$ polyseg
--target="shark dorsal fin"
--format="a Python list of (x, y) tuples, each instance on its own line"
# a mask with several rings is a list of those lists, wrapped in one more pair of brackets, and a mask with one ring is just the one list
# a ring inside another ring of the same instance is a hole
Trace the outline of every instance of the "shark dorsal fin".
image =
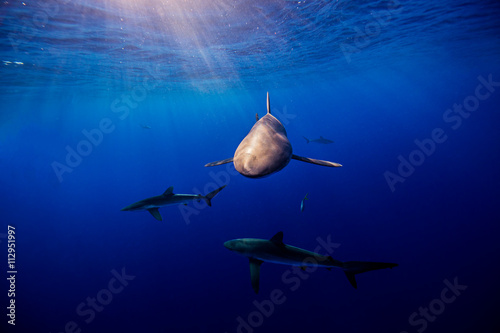
[(173, 195), (173, 186), (170, 186), (163, 194), (163, 196), (168, 196)]
[(267, 113), (270, 114), (271, 114), (270, 105), (269, 91), (268, 93), (267, 91)]
[(270, 239), (271, 242), (280, 247), (284, 246), (283, 239), (283, 232), (281, 231), (277, 233)]

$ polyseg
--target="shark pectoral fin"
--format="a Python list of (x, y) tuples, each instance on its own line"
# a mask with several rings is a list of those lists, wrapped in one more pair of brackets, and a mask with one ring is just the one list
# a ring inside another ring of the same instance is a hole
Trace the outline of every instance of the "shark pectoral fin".
[(258, 259), (250, 258), (249, 261), (252, 288), (257, 295), (259, 291), (260, 273), (260, 265), (264, 262)]
[(154, 218), (158, 220), (158, 221), (162, 221), (162, 217), (158, 209), (159, 208), (150, 208), (152, 209), (148, 209), (148, 210)]
[(355, 279), (355, 274), (353, 272), (345, 271), (344, 272), (347, 278), (351, 284), (356, 290), (357, 288), (357, 283)]
[(163, 194), (163, 196), (168, 196), (173, 195), (173, 186), (170, 186)]
[(292, 154), (292, 157), (290, 158), (297, 160), (309, 163), (325, 166), (330, 167), (341, 167), (342, 165), (338, 163), (321, 160), (314, 159), (305, 157), (297, 156), (299, 155)]
[(226, 159), (209, 163), (206, 164), (205, 167), (209, 167), (216, 166), (233, 162), (233, 157)]

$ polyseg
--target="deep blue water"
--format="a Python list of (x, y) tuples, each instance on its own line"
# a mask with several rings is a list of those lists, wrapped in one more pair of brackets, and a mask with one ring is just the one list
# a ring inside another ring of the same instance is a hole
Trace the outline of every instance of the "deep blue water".
[[(500, 7), (498, 1), (131, 1), (9, 1), (0, 4), (0, 147), (2, 332), (430, 332), (499, 333), (500, 186)], [(341, 270), (296, 271), (284, 265), (262, 264), (260, 294), (252, 293), (247, 259), (223, 248), (224, 241), (242, 237), (269, 238), (283, 230), (285, 243), (311, 250), (327, 240), (336, 245), (329, 250), (334, 259), (391, 262), (399, 267), (357, 275), (358, 290), (351, 287)], [(327, 168), (292, 160), (286, 168), (266, 178), (250, 179), (236, 173), (232, 165), (204, 168), (205, 163), (230, 157), (255, 122), (255, 113), (266, 114), (266, 91), (270, 92), (272, 113), (284, 124), (295, 154), (342, 163), (342, 168)], [(157, 221), (147, 212), (121, 212), (124, 206), (174, 187), (174, 193), (206, 193), (224, 184), (228, 186), (215, 197), (210, 208), (198, 203), (160, 208), (164, 222)], [(15, 227), (16, 273), (15, 297), (8, 297), (7, 225)], [(15, 326), (7, 324), (8, 302), (15, 298)], [(303, 136), (313, 139), (321, 136), (336, 141), (331, 144), (307, 143)], [(280, 293), (279, 303), (268, 308), (273, 291)], [(299, 204), (307, 192), (309, 198), (302, 213)]]

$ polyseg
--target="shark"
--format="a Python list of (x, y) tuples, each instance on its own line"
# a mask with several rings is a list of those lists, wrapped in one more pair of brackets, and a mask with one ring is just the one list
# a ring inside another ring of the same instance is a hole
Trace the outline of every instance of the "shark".
[(293, 159), (309, 163), (330, 167), (341, 167), (342, 165), (338, 163), (308, 158), (293, 154), (291, 144), (287, 136), (286, 130), (280, 121), (271, 114), (269, 92), (267, 94), (267, 113), (264, 117), (260, 118), (256, 115), (256, 122), (248, 134), (240, 143), (235, 152), (233, 157), (209, 163), (204, 167), (211, 167), (233, 162), (236, 170), (245, 177), (252, 178), (260, 178), (268, 176), (283, 169)]
[(257, 295), (259, 291), (260, 275), (260, 266), (264, 262), (296, 266), (303, 268), (310, 267), (339, 268), (343, 270), (348, 280), (353, 287), (357, 288), (356, 274), (362, 273), (374, 270), (397, 267), (399, 265), (394, 263), (356, 261), (350, 261), (344, 262), (334, 259), (330, 256), (326, 256), (283, 243), (283, 232), (279, 231), (270, 240), (251, 238), (234, 239), (225, 242), (224, 246), (232, 251), (249, 258), (251, 281), (252, 288)]
[(306, 193), (305, 197), (302, 199), (300, 207), (301, 212), (303, 212), (305, 204), (305, 200), (309, 200), (308, 195), (308, 193)]
[(211, 207), (211, 199), (215, 197), (220, 191), (226, 187), (226, 185), (224, 185), (219, 188), (211, 192), (204, 196), (200, 194), (173, 194), (173, 186), (169, 187), (163, 194), (144, 199), (122, 208), (121, 211), (137, 211), (146, 210), (151, 213), (152, 216), (159, 221), (162, 221), (162, 217), (158, 209), (165, 206), (181, 204), (187, 205), (187, 202), (204, 200)]
[(302, 137), (308, 142), (306, 143), (315, 142), (313, 143), (329, 144), (334, 143), (334, 141), (327, 139), (321, 136), (317, 139), (309, 139), (304, 136)]

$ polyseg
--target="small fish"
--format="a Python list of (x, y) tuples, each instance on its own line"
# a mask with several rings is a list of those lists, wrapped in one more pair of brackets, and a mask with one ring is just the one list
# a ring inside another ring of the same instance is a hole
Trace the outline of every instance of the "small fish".
[(320, 137), (319, 139), (309, 139), (304, 136), (303, 136), (304, 138), (307, 142), (308, 143), (312, 142), (324, 144), (329, 144), (334, 143), (334, 141), (327, 139), (321, 136)]
[(305, 200), (309, 200), (307, 196), (308, 196), (308, 193), (306, 193), (305, 197), (302, 199), (300, 209), (302, 213), (304, 209), (304, 202)]

